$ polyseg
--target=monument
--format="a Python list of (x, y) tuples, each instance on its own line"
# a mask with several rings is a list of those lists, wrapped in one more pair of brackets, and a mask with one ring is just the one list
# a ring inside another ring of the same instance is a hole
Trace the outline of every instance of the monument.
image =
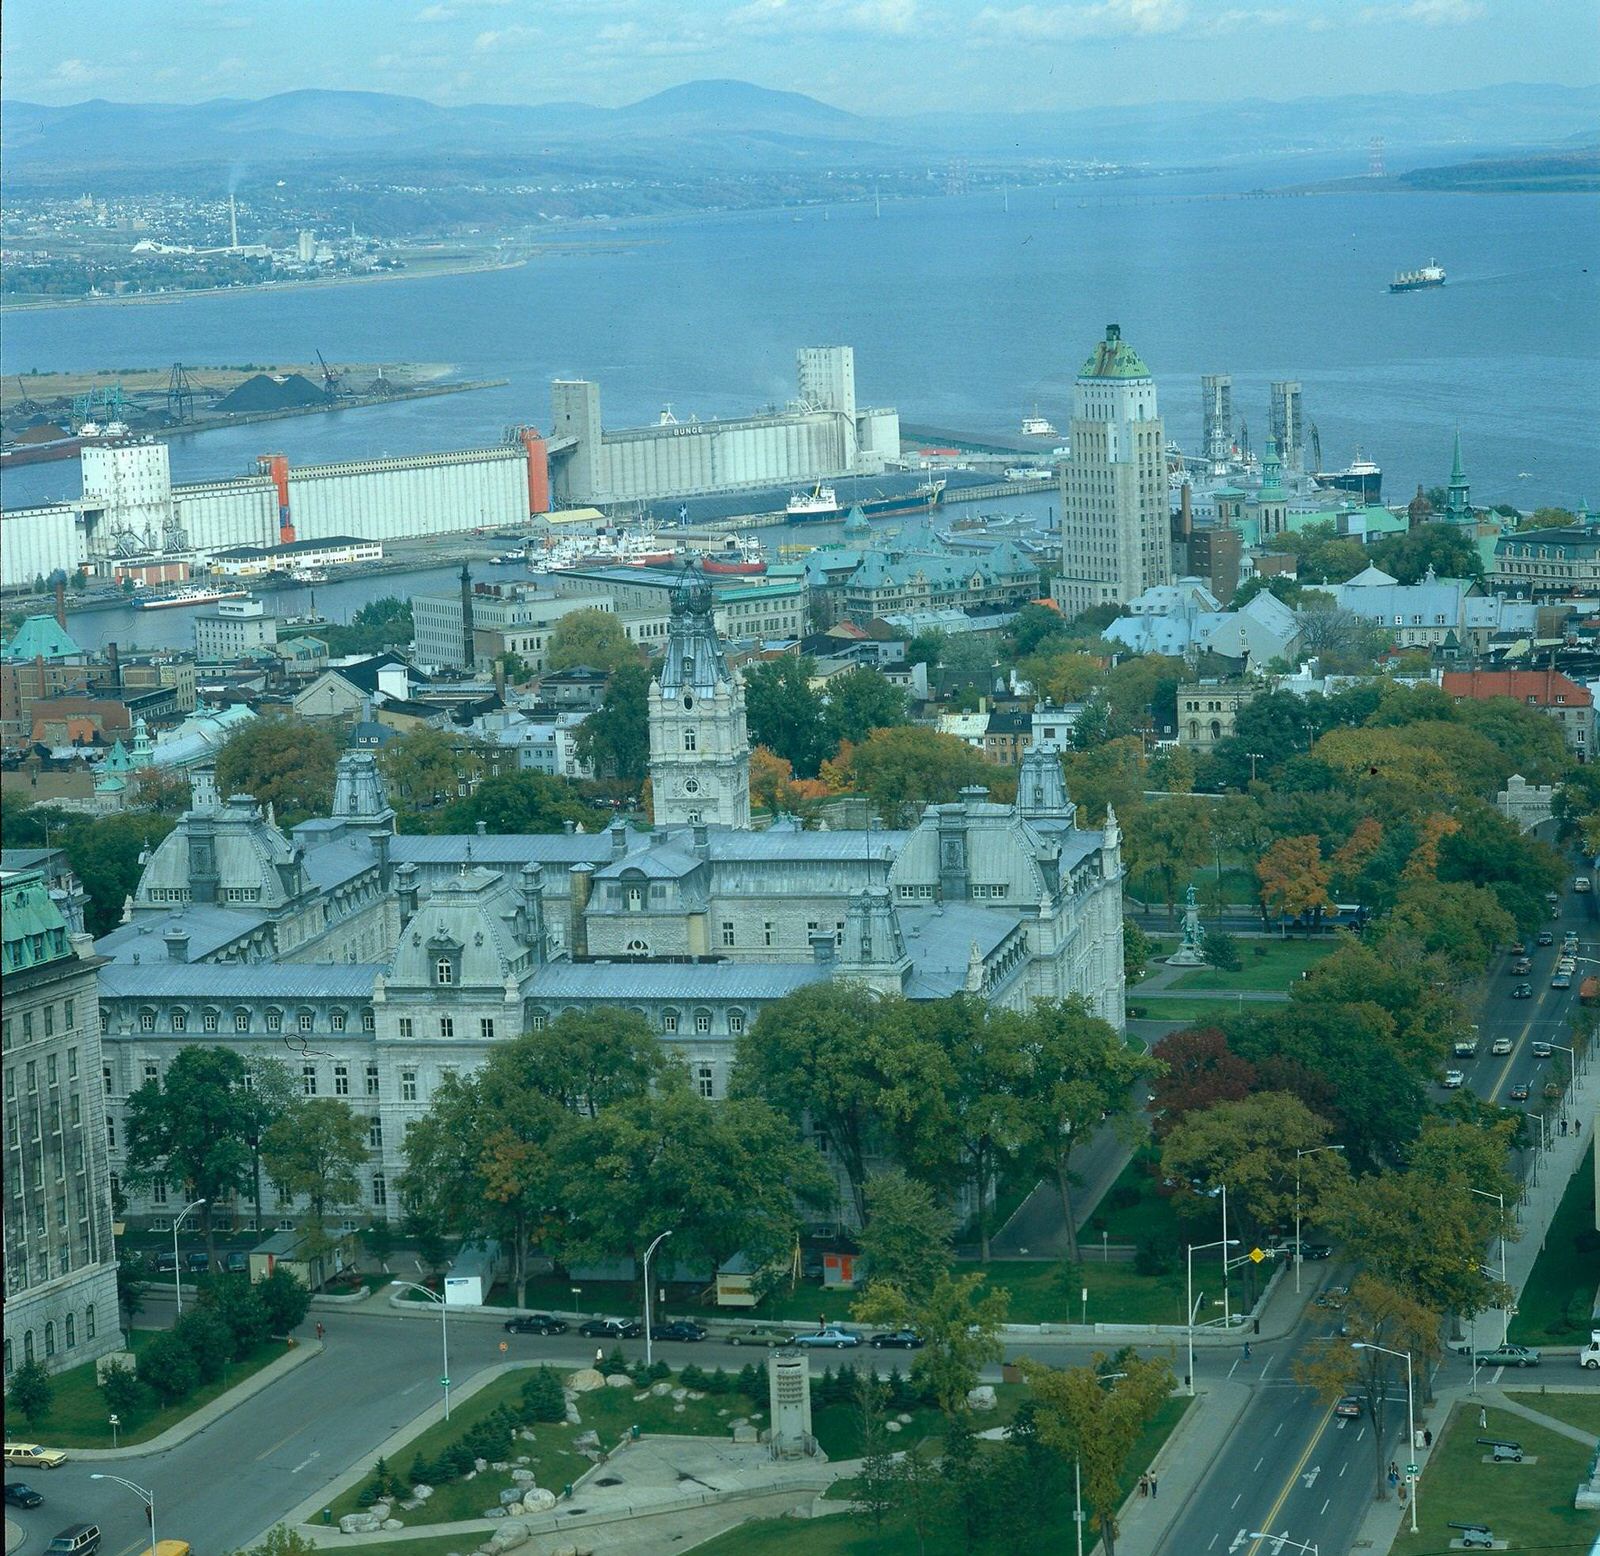
[(1203, 949), (1205, 931), (1200, 922), (1196, 888), (1192, 883), (1185, 893), (1185, 912), (1181, 944), (1178, 950), (1166, 959), (1167, 965), (1183, 967), (1197, 967), (1206, 965)]
[(779, 1458), (793, 1458), (816, 1455), (817, 1444), (812, 1432), (809, 1353), (797, 1348), (786, 1348), (771, 1352), (768, 1363), (769, 1393), (770, 1444), (772, 1455)]

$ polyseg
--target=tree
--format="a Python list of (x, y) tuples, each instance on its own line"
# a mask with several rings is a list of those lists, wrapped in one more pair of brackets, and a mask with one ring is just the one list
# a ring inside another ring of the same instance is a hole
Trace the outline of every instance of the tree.
[(216, 1267), (213, 1210), (248, 1182), (252, 1112), (245, 1087), (246, 1064), (237, 1054), (221, 1047), (188, 1046), (177, 1051), (163, 1078), (145, 1082), (128, 1098), (126, 1122), (127, 1183), (142, 1187), (160, 1178), (176, 1184), (191, 1199), (203, 1199), (199, 1213), (209, 1264)]
[(310, 1307), (311, 1294), (308, 1287), (280, 1264), (266, 1278), (254, 1283), (265, 1308), (271, 1334), (287, 1336), (303, 1321)]
[[(1317, 656), (1322, 673), (1359, 673), (1369, 669), (1385, 643), (1385, 636), (1354, 611), (1334, 605), (1328, 597), (1309, 594), (1299, 614), (1301, 650)], [(1344, 577), (1348, 577), (1366, 565), (1366, 557), (1359, 542), (1350, 541), (1360, 561)]]
[(1273, 911), (1285, 917), (1304, 918), (1308, 936), (1311, 929), (1332, 906), (1329, 896), (1329, 870), (1321, 858), (1319, 841), (1314, 835), (1278, 839), (1258, 861), (1256, 868), (1266, 902)]
[(1417, 881), (1403, 890), (1382, 925), (1384, 934), (1412, 938), (1427, 951), (1441, 954), (1459, 976), (1472, 976), (1486, 968), (1497, 946), (1509, 943), (1514, 937), (1516, 925), (1492, 891), (1481, 885)]
[(805, 815), (814, 801), (822, 798), (830, 791), (822, 780), (796, 780), (790, 763), (764, 747), (758, 746), (752, 750), (750, 760), (750, 780), (752, 801), (771, 815), (785, 814)]
[(1372, 563), (1404, 584), (1415, 584), (1431, 568), (1437, 577), (1479, 580), (1482, 576), (1482, 563), (1472, 538), (1452, 524), (1430, 523), (1378, 541), (1369, 548)]
[(542, 1365), (522, 1384), (521, 1397), (528, 1417), (536, 1422), (560, 1423), (566, 1420), (566, 1401), (561, 1379), (549, 1365)]
[(613, 612), (596, 609), (582, 609), (564, 614), (551, 631), (546, 653), (547, 668), (553, 672), (580, 666), (595, 668), (609, 673), (640, 662), (640, 650), (629, 640), (625, 627)]
[(1056, 704), (1069, 704), (1083, 701), (1100, 684), (1105, 674), (1105, 661), (1101, 656), (1066, 647), (1063, 640), (1043, 644), (1040, 648), (1023, 656), (1017, 666), (1019, 675), (1031, 685), (1038, 697)]
[(234, 1341), (232, 1331), (215, 1310), (202, 1304), (190, 1308), (177, 1319), (173, 1330), (187, 1348), (196, 1368), (202, 1384), (217, 1382), (223, 1377), (233, 1352)]
[(349, 625), (329, 625), (317, 628), (317, 635), (327, 642), (330, 653), (336, 656), (351, 655), (374, 655), (389, 649), (409, 647), (414, 631), (412, 607), (408, 601), (395, 596), (386, 596), (368, 603), (358, 610)]
[(1124, 1496), (1123, 1477), (1145, 1428), (1170, 1394), (1175, 1380), (1165, 1360), (1131, 1357), (1119, 1363), (1123, 1377), (1108, 1380), (1101, 1374), (1104, 1357), (1096, 1356), (1094, 1366), (1059, 1370), (1029, 1360), (1020, 1364), (1035, 1396), (1037, 1429), (1043, 1442), (1080, 1467), (1083, 1495), (1099, 1531), (1105, 1556), (1116, 1556), (1117, 1515)]
[(575, 737), (575, 751), (580, 761), (597, 777), (614, 779), (633, 785), (641, 784), (647, 775), (649, 758), (648, 709), (649, 670), (641, 663), (622, 664), (611, 674), (600, 708), (582, 722)]
[(1132, 919), (1123, 919), (1123, 953), (1125, 981), (1130, 984), (1143, 975), (1151, 954), (1151, 939)]
[(925, 1342), (913, 1361), (912, 1376), (949, 1419), (964, 1407), (968, 1391), (976, 1385), (982, 1365), (999, 1361), (1004, 1351), (999, 1336), (1009, 1306), (1010, 1292), (1002, 1288), (985, 1290), (985, 1278), (980, 1272), (959, 1276), (942, 1270), (924, 1297), (914, 1297), (889, 1281), (873, 1280), (851, 1311), (860, 1323), (894, 1328), (913, 1327)]
[(471, 795), (454, 800), (439, 812), (432, 830), (446, 834), (474, 833), (479, 822), (484, 822), (488, 833), (516, 835), (562, 831), (565, 822), (584, 823), (592, 821), (594, 814), (567, 780), (531, 771), (521, 770), (484, 779)]
[(295, 1530), (281, 1524), (274, 1527), (267, 1535), (263, 1543), (245, 1552), (237, 1552), (234, 1556), (314, 1556), (317, 1549), (315, 1543)]
[(112, 1359), (104, 1363), (99, 1383), (109, 1413), (127, 1421), (144, 1403), (146, 1390), (138, 1378), (134, 1367), (126, 1362)]
[(1238, 1101), (1251, 1094), (1258, 1080), (1254, 1064), (1233, 1051), (1225, 1034), (1216, 1027), (1192, 1027), (1175, 1032), (1161, 1042), (1158, 1056), (1164, 1068), (1153, 1082), (1150, 1103), (1154, 1132), (1159, 1140), (1195, 1111), (1208, 1109), (1223, 1101)]
[(117, 1279), (118, 1303), (125, 1320), (124, 1328), (132, 1328), (132, 1318), (143, 1310), (143, 1295), (149, 1283), (142, 1278), (144, 1267), (142, 1257), (121, 1247), (118, 1251)]
[(866, 1182), (866, 1197), (869, 1219), (857, 1238), (872, 1280), (885, 1280), (916, 1301), (924, 1297), (950, 1263), (952, 1220), (949, 1209), (940, 1203), (930, 1188), (897, 1170), (875, 1173)]
[(310, 1211), (307, 1233), (312, 1254), (324, 1253), (331, 1245), (325, 1230), (326, 1212), (351, 1206), (360, 1198), (361, 1186), (356, 1170), (368, 1160), (366, 1127), (339, 1098), (305, 1098), (270, 1126), (261, 1143), (263, 1161), (272, 1180), (290, 1197), (307, 1199)]
[(1135, 868), (1151, 872), (1160, 881), (1169, 916), (1173, 916), (1180, 883), (1211, 857), (1208, 808), (1205, 802), (1184, 796), (1156, 800), (1145, 808), (1138, 827), (1128, 835)]
[(200, 1372), (194, 1357), (183, 1337), (175, 1330), (161, 1331), (140, 1356), (138, 1366), (140, 1380), (154, 1392), (163, 1405), (172, 1405), (191, 1395), (200, 1384)]
[(898, 726), (905, 723), (905, 694), (876, 669), (858, 666), (830, 679), (825, 688), (824, 719), (835, 750), (841, 741), (860, 742), (874, 729)]
[(1007, 782), (1002, 772), (985, 761), (979, 752), (957, 737), (920, 727), (874, 729), (862, 743), (851, 746), (847, 780), (856, 791), (866, 795), (886, 822), (897, 826), (928, 804), (954, 803), (963, 787), (976, 784), (994, 788)]
[(946, 635), (936, 629), (915, 635), (908, 640), (906, 657), (908, 665), (926, 664), (931, 668), (937, 667), (947, 641)]
[(390, 799), (410, 809), (426, 809), (454, 798), (463, 784), (472, 787), (482, 769), (482, 754), (476, 745), (455, 733), (419, 727), (399, 736), (379, 751), (377, 761)]
[(1237, 972), (1243, 966), (1237, 938), (1225, 930), (1214, 929), (1206, 937), (1203, 952), (1204, 959), (1209, 965), (1224, 971)]
[(210, 1280), (202, 1289), (201, 1302), (215, 1312), (230, 1334), (232, 1360), (242, 1361), (271, 1338), (272, 1320), (258, 1283), (231, 1277)]
[(1050, 639), (1065, 636), (1068, 627), (1058, 608), (1052, 603), (1037, 601), (1025, 605), (1015, 615), (1005, 634), (1007, 645), (1013, 659), (1021, 659), (1038, 652)]
[(866, 1511), (875, 1531), (881, 1530), (884, 1517), (893, 1505), (895, 1498), (895, 1458), (884, 1422), (885, 1388), (873, 1374), (857, 1379), (857, 1404), (861, 1445), (861, 1469), (854, 1483), (855, 1501)]
[(339, 746), (334, 734), (298, 719), (260, 717), (236, 730), (219, 750), (215, 761), (218, 790), (224, 795), (251, 794), (262, 807), (272, 806), (279, 823), (289, 827), (312, 816), (326, 816), (331, 806)]
[(20, 1412), (31, 1425), (48, 1417), (54, 1398), (54, 1387), (49, 1373), (37, 1359), (28, 1359), (15, 1369), (7, 1392), (10, 1406)]
[(815, 673), (814, 661), (804, 656), (787, 655), (751, 666), (744, 673), (746, 711), (751, 743), (762, 745), (789, 762), (797, 775), (808, 778), (816, 776), (822, 761), (831, 756), (837, 747), (837, 738), (828, 727), (821, 698), (810, 683)]
[(919, 1442), (904, 1453), (896, 1462), (898, 1500), (917, 1542), (918, 1556), (926, 1556), (928, 1537), (941, 1523), (948, 1505), (948, 1486)]

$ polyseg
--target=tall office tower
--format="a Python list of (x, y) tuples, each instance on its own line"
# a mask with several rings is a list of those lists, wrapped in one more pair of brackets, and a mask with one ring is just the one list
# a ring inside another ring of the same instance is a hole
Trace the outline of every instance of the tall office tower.
[(1214, 464), (1226, 463), (1232, 441), (1231, 375), (1214, 374), (1202, 376), (1203, 416), (1203, 430), (1202, 443), (1205, 457)]
[(1076, 378), (1070, 437), (1071, 456), (1062, 465), (1062, 574), (1052, 585), (1054, 599), (1069, 618), (1092, 605), (1126, 602), (1150, 587), (1171, 581), (1170, 504), (1165, 455), (1165, 436), (1152, 375), (1137, 353), (1121, 339), (1119, 326), (1112, 324)]
[(1297, 381), (1273, 381), (1271, 385), (1270, 414), (1270, 433), (1276, 441), (1282, 465), (1291, 472), (1300, 472), (1303, 466), (1304, 428), (1302, 405), (1302, 385)]

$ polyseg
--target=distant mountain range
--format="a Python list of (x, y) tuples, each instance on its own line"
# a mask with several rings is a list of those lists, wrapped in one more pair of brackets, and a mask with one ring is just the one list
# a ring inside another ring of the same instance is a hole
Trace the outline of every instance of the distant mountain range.
[(1127, 108), (997, 114), (938, 112), (893, 119), (855, 115), (806, 96), (733, 80), (691, 81), (614, 110), (580, 103), (441, 106), (422, 99), (377, 93), (302, 90), (256, 100), (218, 99), (191, 104), (122, 104), (97, 99), (59, 108), (14, 100), (0, 101), (0, 133), (9, 177), (26, 179), (118, 168), (190, 167), (248, 160), (253, 172), (307, 162), (374, 162), (443, 156), (611, 156), (702, 168), (899, 164), (934, 155), (978, 157), (995, 164), (1088, 159), (1191, 165), (1236, 159), (1363, 150), (1372, 136), (1384, 136), (1390, 156), (1469, 156), (1589, 141), (1600, 125), (1600, 88), (1519, 85), (1411, 96), (1373, 95), (1277, 102), (1216, 100)]

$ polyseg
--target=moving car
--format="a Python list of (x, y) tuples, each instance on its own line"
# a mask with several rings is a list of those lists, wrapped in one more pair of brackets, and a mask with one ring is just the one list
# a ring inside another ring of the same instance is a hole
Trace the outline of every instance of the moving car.
[(1546, 947), (1552, 945), (1554, 940), (1553, 932), (1546, 929), (1539, 931), (1537, 938), (1537, 944), (1541, 947)]
[(1574, 956), (1564, 955), (1557, 961), (1557, 972), (1574, 973), (1576, 969), (1576, 960)]
[(588, 1320), (579, 1326), (578, 1334), (591, 1338), (610, 1339), (630, 1339), (642, 1336), (643, 1328), (641, 1321), (631, 1319), (604, 1318)]
[(67, 1461), (67, 1454), (61, 1450), (45, 1448), (35, 1444), (20, 1442), (5, 1442), (4, 1447), (5, 1464), (32, 1467), (56, 1468)]
[(1525, 1082), (1512, 1085), (1509, 1089), (1507, 1095), (1509, 1101), (1519, 1102), (1528, 1100), (1530, 1093), (1530, 1085)]
[[(1518, 1000), (1531, 998), (1533, 994), (1532, 985), (1525, 981), (1515, 986), (1510, 997)], [(1500, 1052), (1499, 1042), (1507, 1041), (1503, 1039), (1496, 1042), (1495, 1051)], [(1510, 1052), (1509, 1042), (1508, 1042), (1504, 1052)]]
[(1519, 940), (1513, 943), (1509, 948), (1510, 954), (1514, 957), (1522, 957), (1526, 955), (1527, 949), (1525, 943)]
[(1356, 1395), (1346, 1394), (1339, 1399), (1334, 1408), (1334, 1414), (1339, 1417), (1352, 1418), (1359, 1418), (1362, 1412), (1362, 1399)]
[(726, 1338), (729, 1345), (756, 1345), (774, 1348), (794, 1343), (795, 1331), (780, 1326), (756, 1324), (732, 1332)]
[(805, 1347), (822, 1347), (843, 1348), (859, 1346), (862, 1342), (859, 1335), (835, 1325), (829, 1325), (817, 1331), (795, 1335), (794, 1344)]
[[(1590, 1340), (1579, 1354), (1577, 1363), (1586, 1370), (1600, 1370), (1600, 1330), (1591, 1330)], [(8, 1486), (8, 1500), (10, 1489)]]
[(892, 1348), (912, 1350), (921, 1348), (925, 1343), (922, 1337), (912, 1330), (903, 1329), (872, 1335), (869, 1344), (875, 1348)]
[(691, 1320), (681, 1319), (667, 1322), (653, 1328), (653, 1339), (692, 1342), (705, 1340), (708, 1332), (703, 1326)]
[(23, 1482), (9, 1483), (4, 1486), (4, 1500), (6, 1505), (29, 1509), (37, 1508), (42, 1505), (44, 1500), (42, 1495)]
[(1553, 1051), (1552, 1044), (1547, 1041), (1535, 1040), (1531, 1045), (1532, 1056), (1537, 1059), (1546, 1059), (1551, 1057)]
[(1591, 883), (1589, 878), (1584, 876), (1575, 877), (1573, 884), (1573, 889), (1575, 893), (1588, 893), (1591, 889)]
[(101, 1533), (97, 1525), (84, 1523), (74, 1525), (62, 1530), (47, 1546), (47, 1556), (94, 1556), (101, 1542)]
[(1461, 1087), (1464, 1081), (1464, 1073), (1457, 1069), (1448, 1069), (1444, 1075), (1443, 1084), (1446, 1089), (1455, 1089)]
[(1526, 1367), (1540, 1365), (1541, 1352), (1536, 1348), (1508, 1344), (1474, 1353), (1476, 1362), (1479, 1366), (1505, 1366)]
[(1551, 988), (1559, 990), (1569, 989), (1571, 985), (1571, 974), (1566, 972), (1557, 972), (1551, 979)]
[(1492, 1055), (1497, 1056), (1509, 1055), (1513, 1050), (1513, 1041), (1508, 1037), (1495, 1038), (1492, 1044), (1491, 1051)]
[(1510, 965), (1509, 971), (1514, 975), (1524, 975), (1530, 972), (1532, 966), (1531, 959), (1526, 956), (1522, 956), (1514, 959)]
[(530, 1314), (506, 1320), (503, 1327), (506, 1333), (557, 1335), (567, 1332), (569, 1326), (567, 1322), (545, 1313)]

